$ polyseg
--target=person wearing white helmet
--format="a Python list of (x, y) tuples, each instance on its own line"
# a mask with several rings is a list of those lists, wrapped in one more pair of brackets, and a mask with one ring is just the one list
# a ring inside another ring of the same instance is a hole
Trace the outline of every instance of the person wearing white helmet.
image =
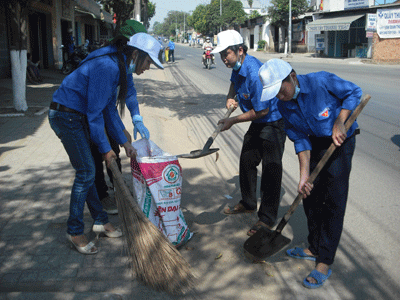
[(126, 103), (133, 117), (134, 124), (140, 133), (144, 132), (144, 126), (140, 115), (136, 97), (136, 91), (133, 84), (132, 73), (139, 75), (149, 69), (151, 62), (162, 69), (162, 64), (158, 61), (158, 56), (161, 46), (156, 39), (145, 33), (138, 33), (130, 37), (126, 45), (119, 48), (115, 45), (106, 46), (91, 53), (79, 67), (64, 79), (61, 85), (54, 94), (48, 115), (50, 126), (61, 141), (70, 159), (71, 164), (75, 171), (75, 178), (70, 198), (70, 204), (69, 217), (67, 223), (67, 238), (70, 242), (81, 254), (94, 254), (99, 252), (93, 242), (89, 242), (84, 234), (83, 210), (86, 202), (94, 222), (93, 230), (97, 235), (102, 234), (114, 238), (122, 236), (122, 231), (116, 228), (109, 222), (107, 213), (103, 209), (95, 185), (95, 165), (91, 150), (91, 143), (94, 143), (108, 165), (117, 157), (109, 143), (104, 128), (106, 127), (111, 137), (124, 148), (128, 157), (135, 157), (137, 151), (131, 146), (130, 138), (125, 129), (116, 107), (117, 89), (120, 85), (118, 97), (121, 112), (123, 112)]
[[(205, 50), (208, 48), (213, 49), (213, 43), (212, 45), (210, 37), (206, 37), (206, 41), (203, 44), (202, 49)], [(206, 57), (205, 55), (205, 51), (204, 50), (202, 57), (202, 61), (201, 63), (203, 64)], [(215, 58), (213, 54), (211, 55), (212, 59), (212, 63), (215, 64)]]
[[(280, 201), (282, 170), (282, 159), (286, 136), (284, 130), (284, 123), (281, 116), (276, 107), (276, 101), (266, 103), (261, 101), (262, 86), (258, 76), (258, 70), (262, 64), (259, 60), (247, 54), (247, 48), (243, 43), (243, 37), (236, 30), (227, 30), (217, 34), (217, 47), (212, 51), (220, 54), (223, 61), (227, 68), (232, 68), (231, 83), (226, 102), (227, 109), (232, 105), (240, 107), (242, 114), (218, 121), (223, 124), (222, 131), (230, 129), (234, 124), (244, 122), (251, 122), (249, 128), (244, 137), (240, 158), (239, 169), (239, 177), (242, 200), (232, 208), (228, 207), (223, 211), (227, 214), (248, 213), (257, 211), (257, 167), (262, 161), (262, 171), (260, 188), (261, 202), (258, 211), (258, 222), (246, 233), (251, 236), (264, 226), (270, 229), (275, 225)], [(233, 99), (237, 95), (238, 103)]]
[[(304, 75), (297, 75), (290, 64), (280, 59), (270, 59), (259, 70), (259, 76), (263, 86), (262, 101), (268, 102), (272, 99), (279, 99), (277, 106), (285, 122), (285, 129), (290, 140), (292, 140), (300, 162), (300, 179), (298, 185), (298, 193), (303, 194), (303, 205), (307, 220), (309, 234), (308, 239), (309, 246), (305, 249), (298, 247), (287, 250), (287, 255), (294, 258), (311, 260), (316, 262), (316, 267), (303, 281), (303, 285), (308, 288), (320, 288), (332, 273), (330, 267), (333, 263), (342, 231), (348, 192), (352, 158), (355, 148), (355, 135), (358, 131), (356, 121), (346, 133), (344, 123), (359, 103), (362, 92), (360, 87), (331, 73), (325, 72), (317, 72)], [(332, 142), (338, 147), (318, 176), (313, 185), (308, 182), (308, 178)]]

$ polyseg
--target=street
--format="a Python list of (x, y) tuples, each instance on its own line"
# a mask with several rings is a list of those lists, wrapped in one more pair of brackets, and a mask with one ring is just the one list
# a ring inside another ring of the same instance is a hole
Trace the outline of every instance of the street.
[[(399, 65), (382, 65), (364, 64), (355, 60), (337, 60), (295, 55), (287, 60), (299, 74), (323, 70), (332, 72), (357, 84), (372, 97), (358, 119), (361, 132), (358, 136), (350, 182), (350, 191), (343, 233), (330, 278), (321, 289), (311, 290), (302, 287), (303, 278), (315, 267), (312, 261), (291, 259), (282, 250), (262, 263), (254, 264), (244, 256), (243, 247), (249, 229), (257, 220), (256, 214), (226, 216), (222, 213), (225, 206), (236, 204), (240, 199), (238, 172), (239, 158), (243, 138), (249, 123), (236, 124), (229, 130), (219, 134), (212, 146), (221, 149), (215, 154), (197, 159), (178, 159), (183, 171), (181, 210), (194, 236), (180, 251), (191, 266), (197, 279), (195, 291), (178, 299), (234, 299), (240, 300), (277, 299), (400, 299), (400, 265), (397, 252), (400, 246), (400, 220), (398, 216), (400, 187), (400, 109), (398, 93)], [(99, 253), (89, 258), (68, 247), (65, 237), (70, 192), (74, 174), (62, 145), (51, 129), (45, 115), (16, 118), (0, 118), (0, 179), (2, 187), (0, 197), (0, 299), (121, 299), (114, 295), (121, 295), (126, 299), (177, 299), (173, 296), (150, 290), (132, 277), (121, 240), (101, 238), (98, 242)], [(225, 102), (231, 71), (225, 67), (218, 56), (215, 60), (217, 64), (207, 71), (201, 63), (202, 49), (176, 43), (174, 64), (164, 64), (164, 71), (153, 67), (142, 75), (133, 77), (144, 123), (150, 132), (150, 139), (169, 154), (182, 154), (202, 148), (226, 111)], [(286, 139), (283, 164), (282, 197), (278, 218), (282, 217), (296, 197), (299, 167), (292, 142)], [(306, 247), (307, 233), (306, 219), (301, 204), (288, 222), (282, 233), (293, 240), (288, 247)], [(37, 105), (48, 106), (52, 93), (63, 79), (58, 75), (51, 78), (49, 70), (43, 85), (27, 86), (27, 96)], [(122, 150), (123, 176), (128, 185), (132, 189), (130, 162)], [(133, 132), (132, 120), (127, 110), (123, 119), (128, 132)], [(91, 237), (90, 228), (92, 220), (85, 208), (85, 232)], [(262, 61), (280, 56), (250, 52)], [(110, 218), (113, 223), (120, 223), (117, 215)], [(109, 293), (116, 297), (108, 298)]]
[[(400, 219), (398, 215), (400, 186), (400, 107), (398, 103), (398, 82), (399, 66), (362, 64), (361, 63), (343, 64), (333, 61), (318, 63), (293, 60), (292, 65), (298, 74), (325, 70), (356, 83), (367, 93), (371, 95), (371, 100), (358, 119), (361, 133), (358, 137), (351, 178), (350, 190), (344, 230), (329, 285), (335, 293), (328, 295), (331, 299), (336, 292), (337, 299), (388, 299), (399, 295), (400, 264), (394, 254), (400, 245)], [(225, 67), (217, 55), (216, 59), (217, 65), (208, 71), (200, 64), (202, 49), (195, 47), (182, 46), (178, 45), (175, 53), (176, 63), (166, 65), (175, 83), (175, 98), (168, 100), (168, 108), (185, 124), (189, 138), (195, 142), (191, 150), (200, 148), (210, 134), (225, 111), (224, 105), (231, 71)], [(248, 125), (242, 123), (219, 135), (212, 147), (220, 147), (218, 162), (212, 162), (210, 158), (199, 159), (201, 165), (205, 163), (210, 174), (207, 181), (197, 181), (197, 185), (203, 186), (202, 201), (192, 203), (193, 196), (188, 195), (194, 184), (184, 188), (183, 206), (196, 216), (194, 222), (196, 227), (203, 222), (209, 222), (217, 240), (221, 240), (221, 234), (231, 242), (225, 251), (232, 251), (238, 255), (240, 243), (246, 239), (246, 232), (255, 220), (237, 216), (227, 217), (220, 214), (225, 204), (236, 204), (240, 197), (238, 182), (238, 161), (241, 148), (241, 142)], [(282, 190), (283, 197), (280, 210), (281, 217), (294, 199), (298, 180), (298, 162), (291, 142), (287, 140), (285, 147), (284, 162), (284, 172)], [(283, 232), (293, 239), (291, 246), (303, 245), (306, 241), (306, 224), (303, 210), (300, 206)], [(307, 269), (293, 271), (298, 262), (293, 262), (287, 259), (283, 251), (272, 258), (273, 266), (281, 272), (282, 280), (293, 280), (298, 286)], [(242, 281), (255, 275), (251, 267), (243, 265), (239, 259), (230, 261), (233, 270), (237, 267)], [(194, 162), (180, 160), (187, 181), (191, 181), (191, 170), (185, 166)], [(270, 278), (262, 276), (257, 283), (269, 285)], [(218, 281), (223, 287), (227, 280), (222, 276)], [(199, 217), (208, 215), (211, 219), (198, 221)], [(301, 286), (297, 292), (308, 294)], [(235, 240), (237, 229), (242, 233)], [(228, 200), (224, 195), (230, 195), (234, 199)], [(144, 106), (153, 105), (144, 100)], [(269, 54), (263, 54), (266, 62)], [(321, 292), (320, 297), (326, 294), (326, 290)], [(217, 184), (217, 178), (221, 181), (222, 185)], [(209, 237), (204, 236), (204, 241), (208, 241)], [(231, 250), (233, 244), (237, 249)]]

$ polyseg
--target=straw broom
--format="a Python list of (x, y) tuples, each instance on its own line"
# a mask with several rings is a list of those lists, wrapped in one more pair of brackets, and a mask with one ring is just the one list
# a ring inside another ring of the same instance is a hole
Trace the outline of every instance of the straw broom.
[(191, 272), (190, 266), (172, 244), (156, 226), (146, 217), (137, 204), (135, 192), (133, 197), (124, 181), (122, 175), (118, 168), (116, 161), (112, 159), (111, 168), (113, 175), (119, 216), (122, 221), (125, 238), (127, 242), (128, 253), (131, 259), (132, 268), (142, 282), (157, 290), (162, 290), (172, 294), (178, 294), (187, 291), (193, 287), (194, 281), (194, 277)]

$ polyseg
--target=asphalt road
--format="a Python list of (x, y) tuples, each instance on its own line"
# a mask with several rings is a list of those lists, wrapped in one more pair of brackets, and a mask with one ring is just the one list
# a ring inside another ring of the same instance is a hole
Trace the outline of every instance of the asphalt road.
[[(398, 216), (400, 187), (400, 111), (398, 85), (400, 66), (355, 63), (349, 64), (330, 61), (320, 63), (293, 59), (290, 62), (298, 74), (325, 70), (358, 84), (364, 92), (371, 95), (371, 100), (358, 119), (362, 134), (358, 136), (351, 177), (350, 190), (344, 229), (333, 270), (336, 277), (335, 287), (330, 290), (329, 297), (344, 299), (394, 299), (400, 296), (400, 265), (397, 252), (400, 245), (400, 220)], [(217, 65), (210, 70), (205, 69), (201, 64), (202, 49), (178, 45), (175, 51), (176, 64), (165, 65), (179, 90), (180, 99), (179, 108), (173, 114), (186, 125), (189, 137), (196, 143), (195, 148), (201, 148), (202, 144), (213, 131), (218, 120), (224, 113), (225, 97), (229, 86), (230, 70), (225, 67), (217, 55), (216, 59)], [(221, 207), (227, 204), (235, 204), (240, 198), (238, 187), (238, 159), (240, 152), (242, 138), (249, 124), (237, 124), (230, 130), (219, 135), (214, 145), (221, 148), (219, 162), (208, 169), (213, 175), (226, 182), (225, 188), (233, 199), (220, 202)], [(283, 197), (280, 212), (281, 217), (294, 199), (298, 178), (298, 162), (291, 142), (287, 140), (285, 147), (282, 192)], [(305, 245), (307, 235), (303, 210), (300, 206), (283, 232), (293, 240), (291, 245)], [(196, 207), (198, 213), (212, 209), (216, 205), (204, 202)], [(239, 220), (245, 229), (253, 220)], [(264, 62), (271, 57), (257, 53)]]

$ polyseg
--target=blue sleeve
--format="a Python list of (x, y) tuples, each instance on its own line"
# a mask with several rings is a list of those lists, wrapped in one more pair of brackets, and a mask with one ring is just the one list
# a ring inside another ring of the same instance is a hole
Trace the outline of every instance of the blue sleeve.
[[(261, 98), (263, 87), (257, 73), (257, 76), (251, 76), (250, 80), (249, 81), (249, 86), (251, 101), (253, 107), (256, 112), (269, 108), (270, 105), (270, 101), (265, 101), (261, 102)], [(254, 72), (251, 74), (255, 74)]]
[(137, 99), (137, 93), (135, 88), (134, 85), (132, 74), (128, 74), (127, 82), (127, 86), (126, 105), (127, 107), (130, 112), (131, 116), (136, 115), (140, 115), (139, 107)]
[[(119, 71), (117, 66), (110, 64), (111, 60), (107, 60), (100, 63), (93, 63), (93, 67), (90, 67), (87, 94), (87, 117), (90, 130), (90, 136), (94, 143), (98, 146), (100, 153), (105, 153), (110, 152), (111, 148), (104, 130), (105, 126), (104, 120), (103, 111), (110, 102), (115, 103), (112, 98), (113, 92), (118, 84), (116, 82), (119, 77)], [(120, 119), (118, 115), (117, 119)]]
[(309, 150), (313, 149), (311, 143), (307, 134), (297, 129), (288, 119), (288, 117), (289, 113), (288, 113), (286, 108), (285, 107), (285, 103), (281, 101), (277, 101), (277, 107), (279, 111), (283, 118), (285, 125), (285, 133), (286, 131), (288, 137), (294, 144), (296, 154), (303, 151)]
[(332, 73), (327, 73), (326, 80), (326, 85), (328, 92), (334, 95), (338, 98), (342, 100), (342, 109), (353, 110), (356, 108), (360, 101), (362, 95), (362, 91), (360, 87), (353, 83), (349, 81), (343, 79)]
[(308, 135), (298, 130), (285, 118), (283, 118), (285, 123), (285, 130), (289, 138), (294, 144), (294, 146), (296, 154), (303, 151), (309, 150), (313, 149), (310, 141)]

